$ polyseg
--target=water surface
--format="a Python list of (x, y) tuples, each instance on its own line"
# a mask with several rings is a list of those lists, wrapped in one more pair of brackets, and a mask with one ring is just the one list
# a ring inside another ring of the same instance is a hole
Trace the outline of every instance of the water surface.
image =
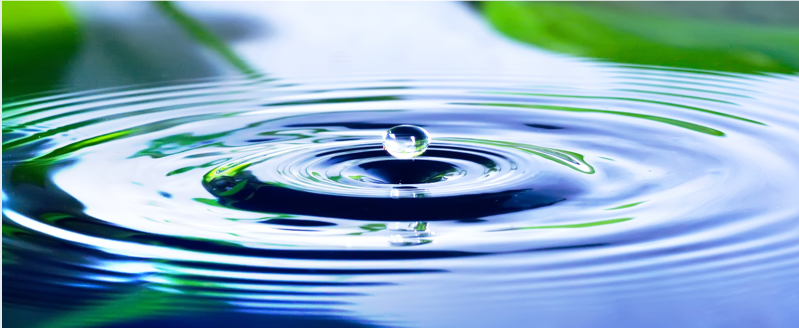
[[(789, 327), (796, 321), (799, 217), (797, 160), (799, 80), (795, 75), (753, 75), (596, 63), (550, 55), (499, 41), (485, 55), (508, 54), (506, 58), (546, 58), (517, 72), (488, 66), (464, 69), (369, 72), (373, 62), (342, 73), (226, 74), (220, 77), (45, 95), (3, 103), (4, 310), (36, 327), (216, 326), (234, 317), (244, 327), (264, 325), (416, 326), (701, 327)], [(427, 152), (413, 160), (398, 160), (382, 150), (382, 133), (399, 123), (422, 126), (433, 138)], [(449, 54), (432, 55), (434, 63)]]

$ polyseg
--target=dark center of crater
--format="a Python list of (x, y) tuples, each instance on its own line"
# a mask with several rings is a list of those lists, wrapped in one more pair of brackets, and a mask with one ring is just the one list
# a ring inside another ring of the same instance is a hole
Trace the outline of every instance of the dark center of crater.
[[(364, 163), (356, 166), (346, 172), (349, 177), (358, 180), (388, 184), (420, 184), (438, 182), (444, 180), (445, 176), (462, 171), (461, 169), (454, 165), (449, 163), (439, 161), (427, 160), (417, 160), (386, 160)], [(362, 179), (366, 177), (369, 179)]]

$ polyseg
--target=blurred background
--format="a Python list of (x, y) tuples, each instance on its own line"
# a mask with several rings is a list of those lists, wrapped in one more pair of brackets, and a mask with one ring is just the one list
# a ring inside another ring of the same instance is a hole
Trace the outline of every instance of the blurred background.
[[(531, 53), (552, 53), (613, 62), (747, 73), (767, 72), (792, 73), (799, 69), (799, 2), (465, 2), (404, 4), (398, 3), (290, 3), (50, 2), (3, 2), (3, 99), (51, 91), (82, 90), (135, 84), (164, 83), (237, 74), (310, 75), (335, 75), (392, 70), (444, 70), (469, 60), (476, 70), (501, 70), (529, 64)], [(515, 58), (506, 48), (529, 46), (526, 58)]]

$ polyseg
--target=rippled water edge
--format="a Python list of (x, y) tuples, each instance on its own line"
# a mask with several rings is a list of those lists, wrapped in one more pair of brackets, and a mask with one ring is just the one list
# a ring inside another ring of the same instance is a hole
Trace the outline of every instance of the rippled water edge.
[[(793, 200), (798, 179), (792, 164), (797, 160), (797, 77), (708, 74), (608, 65), (596, 79), (429, 75), (381, 76), (330, 80), (247, 78), (163, 87), (60, 95), (4, 104), (3, 194), (4, 210), (5, 307), (43, 309), (65, 315), (77, 326), (112, 324), (143, 316), (186, 315), (222, 308), (246, 312), (352, 318), (378, 325), (440, 326), (479, 307), (483, 312), (466, 325), (517, 323), (532, 315), (544, 324), (578, 327), (593, 319), (609, 324), (627, 322), (656, 326), (725, 324), (742, 327), (741, 322), (766, 322), (765, 326), (786, 327), (797, 319), (787, 310), (796, 306), (797, 205)], [(365, 179), (387, 177), (366, 169), (359, 174), (345, 174), (364, 163), (326, 158), (343, 155), (385, 163), (378, 137), (388, 127), (406, 122), (424, 126), (435, 137), (427, 161), (450, 164), (464, 172), (463, 177), (392, 197), (393, 186)], [(202, 187), (205, 178), (245, 162), (253, 183), (265, 182), (280, 192), (256, 194), (279, 198), (280, 208), (266, 208)], [(435, 207), (446, 196), (469, 211), (440, 220), (456, 211)], [(384, 208), (385, 199), (411, 204), (399, 209)], [(365, 202), (375, 210), (365, 214), (352, 210)], [(103, 311), (115, 307), (131, 307), (131, 312)], [(339, 198), (319, 198), (319, 191)], [(291, 199), (307, 200), (289, 207)]]

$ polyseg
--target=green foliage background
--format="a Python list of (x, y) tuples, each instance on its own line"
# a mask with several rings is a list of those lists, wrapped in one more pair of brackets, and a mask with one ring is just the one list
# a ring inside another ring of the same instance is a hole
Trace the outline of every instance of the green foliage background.
[(78, 26), (63, 3), (49, 1), (2, 1), (2, 41), (3, 97), (6, 97), (50, 89), (56, 84), (69, 61), (77, 51), (80, 38)]
[[(667, 66), (748, 73), (763, 72), (789, 73), (799, 71), (799, 27), (781, 22), (774, 24), (757, 24), (736, 19), (724, 19), (725, 13), (721, 11), (722, 6), (681, 5), (684, 12), (662, 10), (669, 8), (668, 4), (660, 4), (625, 6), (613, 3), (539, 2), (483, 2), (479, 7), (487, 19), (497, 30), (514, 39), (558, 52), (624, 63)], [(714, 19), (693, 18), (685, 14), (701, 9)]]

